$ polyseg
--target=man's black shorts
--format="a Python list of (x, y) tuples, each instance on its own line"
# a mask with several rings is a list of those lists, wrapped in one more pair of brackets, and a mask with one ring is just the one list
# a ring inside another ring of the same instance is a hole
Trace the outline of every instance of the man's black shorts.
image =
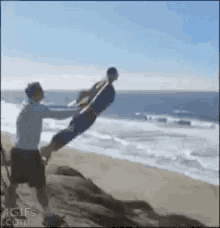
[(30, 187), (33, 187), (40, 188), (44, 186), (46, 181), (45, 172), (45, 167), (41, 158), (40, 154), (38, 150), (23, 150), (16, 148), (12, 148), (11, 153), (11, 183), (15, 184), (28, 183)]

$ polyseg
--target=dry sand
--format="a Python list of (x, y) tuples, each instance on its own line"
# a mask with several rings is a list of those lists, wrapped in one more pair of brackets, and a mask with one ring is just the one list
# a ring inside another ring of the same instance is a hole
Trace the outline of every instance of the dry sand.
[[(71, 149), (62, 149), (58, 153), (54, 153), (47, 167), (47, 173), (48, 191), (50, 198), (50, 203), (55, 211), (65, 215), (69, 225), (77, 227), (118, 226), (144, 226), (148, 227), (157, 226), (203, 226), (219, 226), (219, 186), (212, 185), (198, 180), (195, 180), (180, 174), (155, 168), (146, 168), (144, 165), (127, 161), (114, 159), (104, 156), (88, 153), (84, 153)], [(36, 198), (33, 202), (31, 192), (26, 185), (21, 185), (18, 192), (21, 196), (23, 201), (36, 206)], [(1, 138), (4, 147), (8, 152), (13, 145), (14, 140), (10, 135), (6, 135), (2, 133)], [(40, 223), (42, 218), (39, 216), (33, 219), (33, 226)], [(2, 174), (5, 178), (5, 172), (3, 168)], [(75, 155), (70, 157), (70, 152)]]

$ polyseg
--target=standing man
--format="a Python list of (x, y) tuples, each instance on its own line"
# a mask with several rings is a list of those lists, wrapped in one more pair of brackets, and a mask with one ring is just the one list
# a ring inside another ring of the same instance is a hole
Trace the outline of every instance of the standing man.
[(11, 149), (11, 181), (7, 193), (5, 197), (6, 201), (6, 208), (10, 211), (16, 207), (16, 191), (18, 184), (24, 183), (28, 183), (30, 187), (34, 187), (36, 191), (37, 198), (43, 209), (44, 213), (44, 223), (47, 224), (47, 222), (50, 217), (50, 212), (48, 202), (48, 197), (46, 192), (46, 188), (45, 167), (42, 160), (39, 152), (38, 147), (40, 141), (40, 137), (42, 129), (42, 122), (43, 118), (51, 118), (60, 120), (67, 118), (71, 116), (78, 115), (80, 111), (79, 109), (71, 109), (62, 111), (52, 110), (47, 106), (40, 103), (44, 96), (43, 90), (38, 82), (34, 82), (36, 83), (29, 84), (25, 91), (25, 92), (29, 99), (29, 103), (22, 109), (17, 119), (17, 134), (16, 136), (17, 138), (15, 147)]
[[(82, 109), (87, 107), (87, 110), (79, 115), (74, 117), (70, 123), (68, 128), (64, 129), (54, 136), (50, 144), (46, 146), (41, 149), (41, 154), (44, 158), (45, 162), (46, 163), (50, 157), (52, 151), (56, 151), (63, 147), (67, 144), (73, 139), (77, 136), (81, 134), (91, 126), (99, 115), (112, 104), (115, 98), (115, 92), (114, 88), (112, 84), (114, 81), (118, 79), (118, 73), (116, 68), (112, 67), (107, 70), (106, 79), (98, 82), (89, 90), (80, 91), (79, 95), (77, 99), (77, 103)], [(101, 92), (98, 96), (93, 104), (89, 106), (89, 102), (101, 91)]]

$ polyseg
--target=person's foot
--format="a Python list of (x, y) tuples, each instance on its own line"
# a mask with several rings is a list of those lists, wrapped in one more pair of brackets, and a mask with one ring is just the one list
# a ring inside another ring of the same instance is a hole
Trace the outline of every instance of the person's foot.
[(45, 165), (47, 165), (49, 158), (50, 160), (52, 150), (51, 150), (50, 146), (45, 146), (41, 148), (40, 151), (41, 156), (43, 161), (44, 161)]
[(44, 217), (43, 225), (47, 227), (62, 227), (60, 226), (64, 227), (65, 224), (65, 227), (68, 227), (68, 225), (65, 220), (64, 221), (65, 216), (62, 216), (62, 217), (58, 215), (54, 214), (50, 214)]

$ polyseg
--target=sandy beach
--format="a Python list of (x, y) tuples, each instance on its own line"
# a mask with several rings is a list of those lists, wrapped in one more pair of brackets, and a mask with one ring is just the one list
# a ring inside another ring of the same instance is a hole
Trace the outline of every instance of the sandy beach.
[[(48, 191), (51, 201), (51, 205), (65, 215), (69, 225), (79, 227), (94, 227), (111, 225), (120, 226), (144, 226), (149, 227), (156, 226), (196, 226), (219, 226), (219, 187), (172, 172), (155, 168), (146, 168), (144, 165), (123, 160), (119, 160), (108, 157), (90, 153), (82, 153), (78, 151), (70, 149), (63, 149), (58, 152), (53, 154), (52, 158), (47, 166), (47, 173)], [(24, 201), (34, 205), (32, 202), (31, 192), (26, 185), (22, 185), (18, 191)], [(1, 138), (2, 144), (8, 153), (14, 142), (14, 138), (8, 134), (1, 133)], [(4, 167), (2, 167), (2, 175), (6, 179)], [(35, 218), (33, 225), (40, 221)]]

